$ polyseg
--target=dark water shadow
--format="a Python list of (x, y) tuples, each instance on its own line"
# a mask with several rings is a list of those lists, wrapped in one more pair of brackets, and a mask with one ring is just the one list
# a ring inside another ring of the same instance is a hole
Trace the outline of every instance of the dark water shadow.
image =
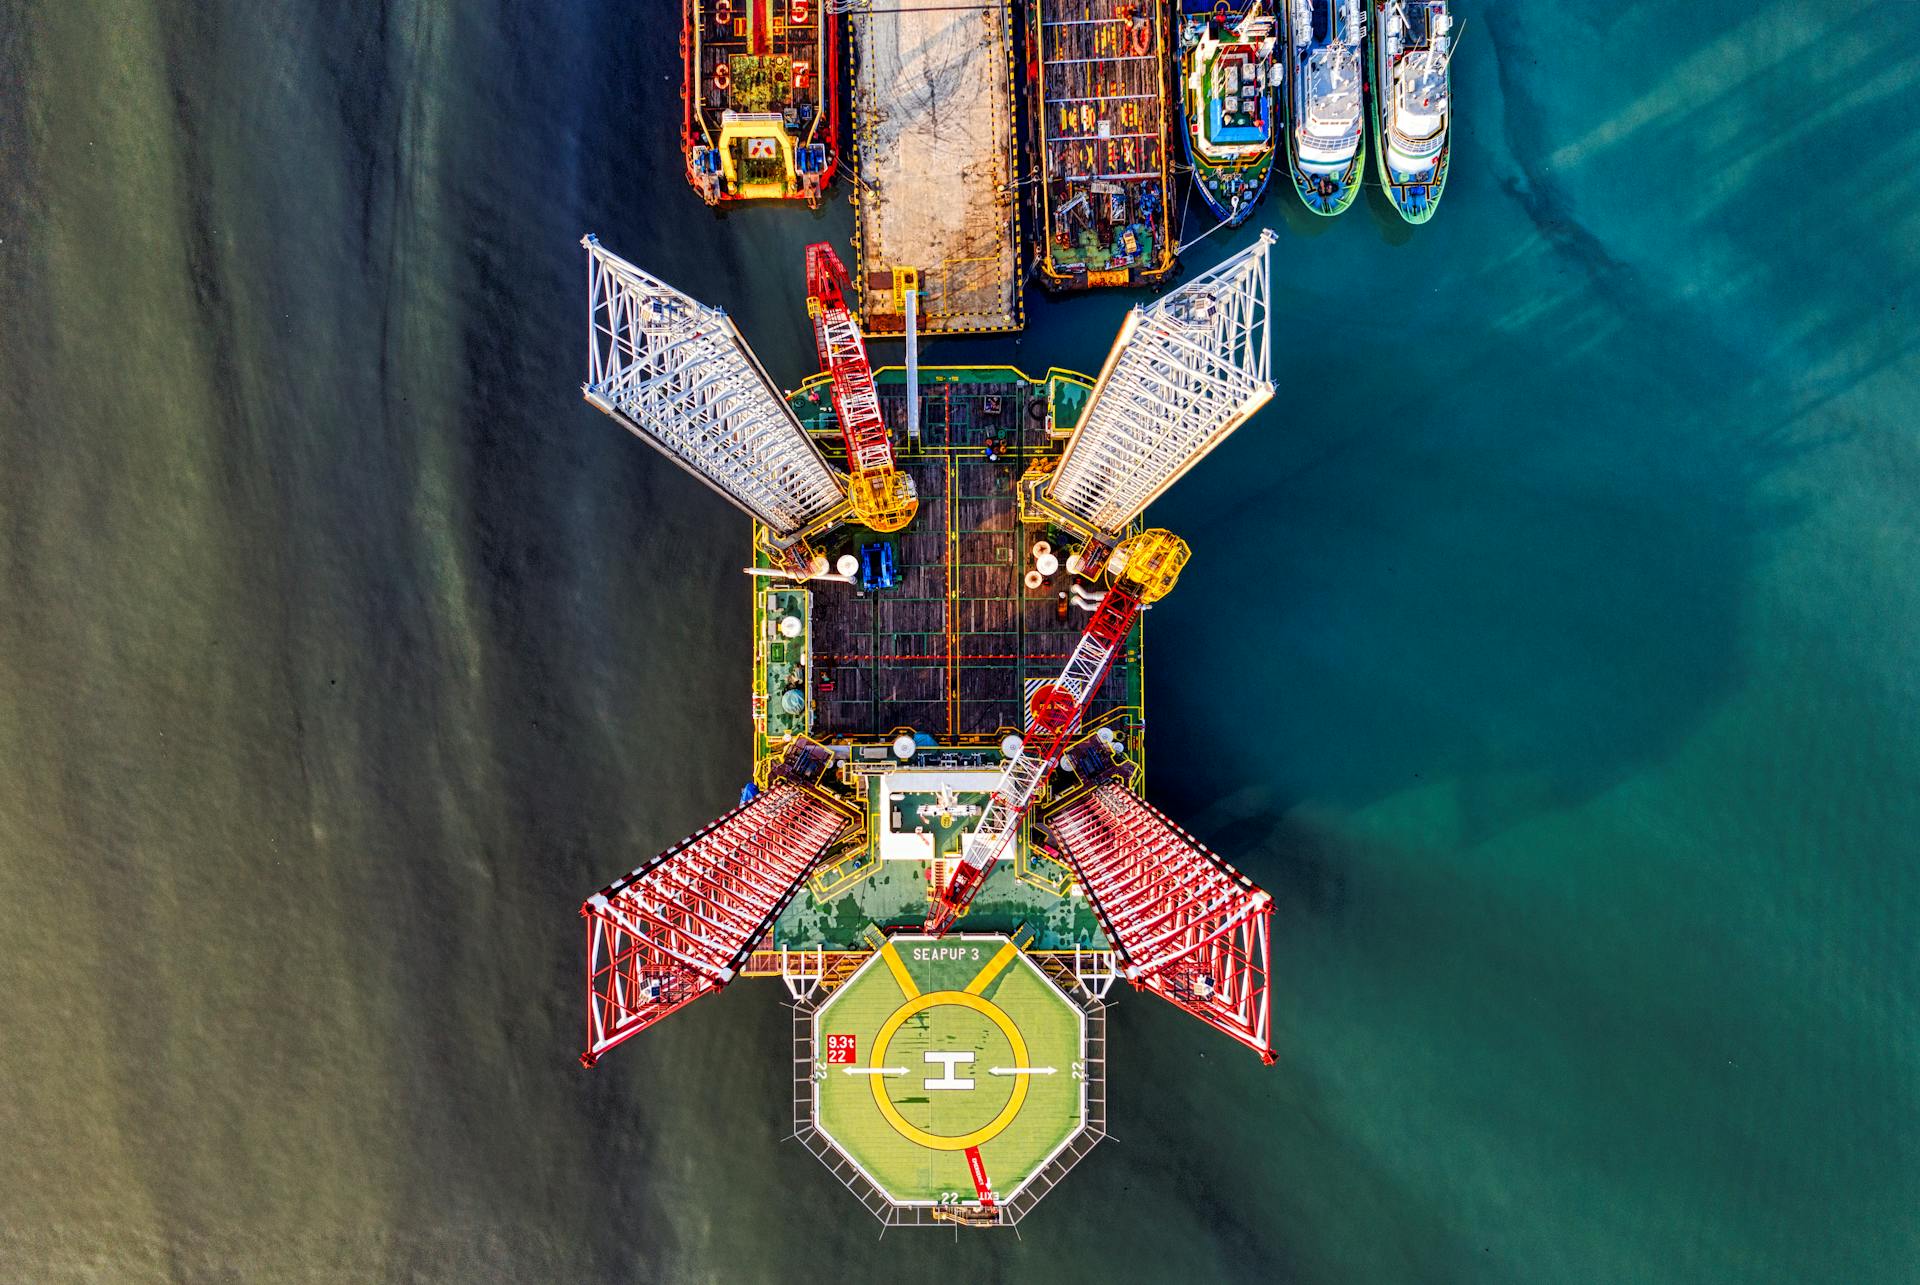
[[(1619, 232), (1589, 225), (1551, 167), (1530, 82), (1504, 75), (1510, 57), (1500, 50), (1501, 94), (1516, 162), (1498, 183), (1536, 238), (1535, 249), (1499, 267), (1485, 288), (1516, 310), (1438, 361), (1420, 338), (1471, 305), (1465, 297), (1410, 300), (1405, 344), (1293, 378), (1265, 415), (1278, 424), (1260, 443), (1232, 441), (1155, 514), (1196, 538), (1182, 594), (1226, 607), (1189, 611), (1176, 599), (1152, 620), (1161, 662), (1150, 670), (1150, 700), (1181, 715), (1155, 722), (1156, 789), (1175, 807), (1268, 787), (1280, 798), (1358, 807), (1437, 781), (1454, 791), (1459, 831), (1441, 841), (1473, 844), (1539, 813), (1576, 806), (1671, 755), (1742, 681), (1741, 617), (1750, 580), (1776, 537), (1802, 518), (1802, 504), (1769, 488), (1769, 479), (1860, 431), (1843, 423), (1806, 431), (1821, 404), (1914, 352), (1914, 342), (1882, 342), (1883, 314), (1822, 315), (1800, 340), (1772, 353), (1742, 346), (1714, 298), (1677, 300), (1663, 279), (1609, 248)], [(1748, 86), (1736, 83), (1714, 110), (1742, 118)], [(1840, 115), (1845, 127), (1869, 128), (1872, 99)], [(1247, 577), (1243, 558), (1207, 554), (1258, 549), (1261, 573)], [(1207, 685), (1220, 673), (1237, 677), (1226, 697)], [(1195, 659), (1169, 677), (1167, 651)], [(1836, 91), (1854, 72), (1841, 66), (1829, 77)], [(1871, 245), (1875, 229), (1859, 218), (1855, 234)], [(1227, 479), (1264, 476), (1264, 488)]]

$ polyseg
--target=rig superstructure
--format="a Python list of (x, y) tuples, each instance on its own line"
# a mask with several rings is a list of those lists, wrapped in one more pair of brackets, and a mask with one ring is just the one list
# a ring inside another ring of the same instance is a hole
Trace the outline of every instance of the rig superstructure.
[(1055, 369), (1036, 379), (1009, 367), (933, 367), (873, 368), (850, 314), (847, 279), (830, 247), (808, 249), (809, 300), (823, 372), (782, 395), (727, 318), (587, 240), (591, 330), (586, 399), (730, 500), (753, 520), (753, 778), (734, 809), (586, 899), (586, 1064), (737, 975), (781, 977), (793, 1002), (794, 1133), (887, 1225), (1013, 1225), (1105, 1134), (1106, 996), (1121, 977), (1272, 1060), (1268, 894), (1145, 801), (1140, 615), (1173, 588), (1190, 549), (1173, 533), (1141, 525), (1144, 508), (1271, 398), (1268, 232), (1248, 249), (1130, 313), (1097, 380)]

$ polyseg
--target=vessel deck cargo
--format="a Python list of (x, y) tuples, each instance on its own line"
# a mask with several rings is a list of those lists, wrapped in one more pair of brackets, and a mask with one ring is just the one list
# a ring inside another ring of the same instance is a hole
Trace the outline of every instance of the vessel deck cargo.
[(904, 292), (917, 284), (922, 333), (990, 333), (1016, 330), (1023, 324), (1013, 100), (1011, 12), (1007, 0), (979, 3), (863, 8), (852, 13), (856, 228), (855, 245), (860, 314), (867, 334), (904, 334)]
[(1036, 0), (1032, 10), (1034, 132), (1038, 145), (1036, 259), (1043, 284), (1055, 289), (1151, 284), (1162, 279), (1174, 266), (1170, 203), (1167, 14), (1165, 0)]
[(684, 0), (682, 42), (684, 69), (683, 145), (690, 182), (710, 204), (752, 199), (803, 199), (817, 205), (838, 164), (838, 71), (834, 29), (824, 0)]

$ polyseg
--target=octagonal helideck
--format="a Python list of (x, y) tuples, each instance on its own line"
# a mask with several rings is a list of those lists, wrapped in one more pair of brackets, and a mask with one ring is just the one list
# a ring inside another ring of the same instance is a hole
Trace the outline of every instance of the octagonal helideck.
[(1086, 1015), (1041, 969), (1005, 937), (913, 937), (892, 938), (814, 1013), (814, 1118), (825, 1139), (894, 1205), (991, 1210), (1012, 1199), (1087, 1128)]

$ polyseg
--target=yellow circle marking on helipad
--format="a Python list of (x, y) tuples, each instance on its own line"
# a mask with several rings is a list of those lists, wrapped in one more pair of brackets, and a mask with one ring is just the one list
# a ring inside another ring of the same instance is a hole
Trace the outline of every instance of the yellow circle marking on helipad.
[[(979, 995), (951, 990), (921, 993), (888, 1016), (875, 1037), (870, 1067), (882, 1068), (890, 1040), (905, 1021), (925, 1009), (949, 1005), (967, 1008), (987, 1018), (1005, 1035), (1011, 1045), (1016, 1069), (1028, 1068), (1028, 1051), (1018, 1028), (1000, 1008)], [(897, 1132), (924, 1147), (944, 1151), (960, 1151), (983, 1144), (1007, 1128), (1020, 1109), (1028, 1092), (1028, 1075), (1016, 1075), (1012, 1095), (996, 1117), (982, 1127), (962, 1136), (946, 1136), (930, 1133), (906, 1121), (886, 1093), (882, 1075), (870, 1076), (870, 1085), (878, 1109)]]

